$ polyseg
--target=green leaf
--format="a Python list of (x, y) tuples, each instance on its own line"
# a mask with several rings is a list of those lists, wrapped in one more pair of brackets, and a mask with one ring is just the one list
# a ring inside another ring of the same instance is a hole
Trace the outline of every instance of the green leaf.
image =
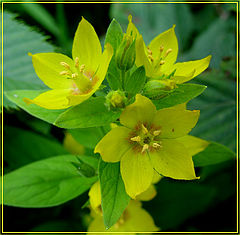
[(80, 104), (69, 109), (60, 115), (57, 119), (54, 124), (59, 127), (66, 128), (66, 129), (83, 128), (93, 127), (107, 125), (105, 124), (110, 123), (116, 120), (120, 116), (120, 112), (117, 112), (109, 111), (105, 105), (105, 97), (98, 97), (94, 98), (91, 98)]
[(230, 160), (234, 160), (236, 156), (234, 152), (233, 152), (228, 148), (223, 145), (213, 142), (211, 142), (204, 151), (201, 152), (193, 156), (194, 165), (195, 167), (199, 167), (216, 164), (224, 162)]
[[(105, 41), (105, 46), (106, 44), (106, 43), (110, 43), (112, 46), (114, 50), (115, 53), (116, 51), (122, 40), (123, 36), (123, 33), (121, 27), (118, 22), (114, 19), (113, 19), (109, 26), (107, 31)], [(120, 71), (118, 69), (116, 65), (115, 56), (113, 56), (109, 66), (107, 76), (107, 80), (111, 89), (114, 90), (116, 90), (121, 87), (120, 75)]]
[[(181, 48), (189, 43), (188, 42), (191, 38), (195, 26), (193, 22), (193, 15), (190, 11), (190, 7), (189, 4), (137, 4), (131, 3), (129, 4), (112, 4), (110, 9), (110, 13), (111, 17), (115, 17), (117, 19), (124, 29), (126, 29), (128, 24), (128, 16), (130, 13), (133, 17), (133, 21), (136, 26), (143, 37), (147, 45), (149, 44), (152, 39), (164, 31), (170, 28), (176, 23), (176, 33), (178, 37), (180, 46), (178, 47)], [(186, 19), (183, 21), (182, 19)]]
[(81, 176), (89, 178), (95, 176), (96, 174), (96, 170), (88, 164), (83, 161), (78, 157), (77, 156), (78, 163), (74, 162), (71, 163), (77, 168), (77, 169)]
[(62, 147), (62, 145), (56, 141), (50, 139), (41, 135), (22, 129), (14, 127), (6, 125), (8, 126), (4, 126), (4, 160), (7, 164), (7, 168), (4, 168), (5, 172), (11, 170), (15, 169), (32, 162), (53, 156), (65, 154), (68, 152)]
[(39, 4), (21, 4), (20, 7), (22, 7), (26, 13), (34, 19), (46, 29), (50, 32), (56, 37), (59, 37), (60, 32), (57, 24), (56, 23), (55, 18), (45, 9), (43, 5)]
[(73, 129), (69, 130), (69, 132), (74, 138), (76, 140), (81, 144), (86, 147), (89, 148), (95, 148), (96, 144), (99, 142), (106, 132), (107, 131), (109, 131), (110, 127), (108, 126), (104, 127), (99, 127), (89, 128)]
[(166, 96), (158, 100), (153, 100), (153, 102), (158, 110), (159, 109), (170, 107), (173, 106), (187, 102), (192, 99), (196, 97), (202, 93), (206, 88), (206, 86), (196, 84), (186, 83), (187, 84), (182, 84), (178, 85), (178, 88), (177, 88)]
[(38, 161), (18, 169), (4, 176), (4, 205), (32, 208), (49, 207), (59, 205), (68, 201), (80, 195), (89, 189), (92, 184), (97, 180), (97, 177), (89, 178), (81, 177), (76, 168), (70, 163), (79, 161), (72, 155), (64, 155)]
[(235, 40), (236, 38), (235, 33), (236, 25), (236, 20), (232, 17), (227, 17), (225, 18), (220, 18), (215, 20), (209, 24), (207, 30), (203, 31), (195, 40), (193, 46), (190, 51), (185, 54), (184, 60), (190, 60), (202, 58), (210, 54), (212, 55), (212, 58), (210, 64), (211, 67), (218, 68), (223, 58), (229, 56), (236, 56), (236, 44)]
[(122, 28), (121, 27), (119, 23), (114, 19), (113, 19), (110, 24), (107, 30), (105, 41), (105, 45), (110, 42), (115, 52), (116, 50), (120, 44), (122, 40), (123, 36)]
[(126, 193), (123, 181), (122, 180), (120, 171), (120, 167), (119, 163), (107, 163), (101, 160), (100, 159), (99, 168), (99, 176), (101, 188), (102, 206), (104, 222), (106, 228), (109, 228), (116, 223), (127, 206), (130, 200), (130, 198)]
[(26, 97), (32, 99), (39, 95), (40, 94), (46, 91), (47, 90), (17, 90), (15, 91), (9, 91), (4, 93), (9, 100), (14, 103), (21, 108), (30, 114), (49, 123), (54, 123), (57, 118), (60, 114), (64, 112), (64, 110), (51, 110), (45, 109), (41, 107), (34, 104), (27, 104), (22, 100)]
[[(196, 99), (190, 101), (188, 105), (189, 109), (200, 109), (201, 111), (199, 120), (196, 126), (191, 133), (193, 135), (210, 141), (214, 141), (222, 144), (230, 148), (231, 150), (236, 151), (236, 84), (236, 80), (235, 76), (231, 78), (231, 73), (227, 71), (217, 70), (213, 70), (209, 72), (206, 72), (197, 78), (193, 80), (201, 84), (206, 84), (208, 89)], [(236, 68), (234, 63), (232, 68), (235, 69)], [(230, 66), (228, 70), (231, 70)]]
[(144, 67), (142, 66), (141, 66), (134, 71), (130, 77), (126, 77), (125, 84), (125, 90), (133, 96), (140, 92), (143, 88), (146, 80), (145, 71)]
[[(47, 52), (53, 52), (53, 46), (45, 41), (46, 37), (42, 36), (40, 33), (33, 31), (33, 29), (21, 23), (14, 19), (16, 16), (7, 12), (4, 12), (4, 32), (4, 36), (3, 40), (4, 46), (3, 56), (4, 64), (4, 91), (24, 89), (29, 89), (33, 90), (42, 89), (46, 89), (46, 87), (43, 83), (37, 76), (34, 70), (30, 56), (28, 56), (28, 52), (34, 53)], [(11, 103), (8, 99), (4, 97), (4, 107), (10, 107), (15, 108), (16, 106)]]

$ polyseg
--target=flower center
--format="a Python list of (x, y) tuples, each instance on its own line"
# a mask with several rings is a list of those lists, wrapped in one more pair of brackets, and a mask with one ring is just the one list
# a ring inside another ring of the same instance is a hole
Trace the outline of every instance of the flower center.
[(155, 58), (153, 58), (151, 49), (148, 46), (147, 49), (147, 54), (148, 54), (147, 56), (149, 60), (153, 67), (154, 71), (157, 71), (162, 68), (160, 67), (165, 64), (165, 61), (167, 57), (172, 51), (172, 49), (171, 48), (167, 49), (164, 55), (163, 56), (164, 47), (162, 46), (160, 46), (159, 51), (159, 53), (157, 57)]
[(151, 127), (152, 128), (147, 128), (147, 125), (146, 125), (142, 123), (142, 124), (136, 126), (134, 131), (131, 134), (129, 139), (131, 144), (133, 144), (135, 150), (136, 149), (142, 152), (143, 153), (144, 153), (149, 150), (150, 151), (152, 150), (161, 148), (161, 142), (159, 136), (160, 138), (161, 131), (159, 128), (155, 128)]
[(65, 62), (60, 62), (60, 66), (61, 64), (63, 66), (65, 70), (61, 71), (60, 74), (60, 75), (64, 76), (69, 79), (73, 80), (73, 85), (72, 89), (73, 89), (72, 93), (75, 95), (87, 93), (91, 90), (94, 84), (95, 83), (96, 83), (97, 78), (95, 75), (95, 73), (88, 71), (86, 71), (85, 66), (85, 64), (80, 65), (79, 63), (79, 59), (77, 56), (75, 59), (74, 69), (75, 70), (71, 69), (70, 65)]

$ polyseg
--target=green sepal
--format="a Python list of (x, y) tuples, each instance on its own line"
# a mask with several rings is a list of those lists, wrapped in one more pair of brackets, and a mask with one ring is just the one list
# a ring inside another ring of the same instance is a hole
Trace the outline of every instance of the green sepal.
[[(116, 53), (116, 51), (121, 42), (123, 37), (123, 33), (120, 24), (114, 19), (113, 19), (109, 26), (107, 31), (105, 40), (105, 44), (107, 43), (111, 44), (114, 50), (114, 53)], [(109, 66), (107, 75), (106, 77), (109, 85), (112, 90), (116, 90), (120, 88), (121, 88), (120, 72), (117, 67), (116, 65), (115, 56), (113, 56)]]
[(134, 96), (138, 93), (140, 93), (143, 88), (146, 81), (145, 69), (142, 65), (141, 67), (137, 68), (131, 75), (130, 77), (126, 77), (125, 82), (125, 88), (126, 92), (127, 92), (133, 96)]

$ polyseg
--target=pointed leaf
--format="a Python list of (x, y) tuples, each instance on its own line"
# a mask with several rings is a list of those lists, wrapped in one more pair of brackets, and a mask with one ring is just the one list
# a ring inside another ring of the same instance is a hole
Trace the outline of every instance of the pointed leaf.
[(99, 174), (101, 189), (102, 202), (102, 206), (104, 221), (106, 228), (109, 228), (116, 223), (127, 206), (130, 200), (130, 198), (127, 194), (125, 190), (124, 184), (121, 177), (120, 168), (120, 164), (118, 163), (107, 163), (101, 160), (100, 159), (99, 168)]
[[(21, 207), (34, 208), (47, 207), (59, 205), (72, 199), (80, 195), (89, 189), (92, 184), (97, 180), (97, 177), (88, 178), (82, 177), (76, 169), (70, 162), (79, 162), (74, 155), (63, 155), (35, 162), (18, 169), (8, 174), (4, 175), (3, 183), (4, 199), (4, 204), (7, 205)], [(81, 160), (86, 161), (86, 157)]]
[(120, 116), (120, 112), (117, 112), (109, 111), (105, 105), (105, 97), (98, 97), (94, 98), (91, 98), (84, 102), (67, 110), (58, 117), (54, 124), (58, 126), (59, 127), (71, 129), (76, 128), (83, 128), (99, 126), (105, 125), (114, 121)]

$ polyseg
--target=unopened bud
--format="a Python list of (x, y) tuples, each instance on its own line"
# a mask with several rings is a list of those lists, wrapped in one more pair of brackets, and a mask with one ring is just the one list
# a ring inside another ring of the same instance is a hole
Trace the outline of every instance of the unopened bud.
[(150, 98), (154, 98), (157, 99), (163, 97), (169, 93), (172, 89), (176, 88), (176, 85), (174, 81), (169, 79), (162, 79), (158, 80), (152, 80), (146, 83), (144, 89), (144, 95), (145, 95)]
[(134, 63), (135, 63), (136, 53), (135, 44), (135, 40), (133, 40), (133, 37), (128, 35), (124, 35), (123, 39), (116, 52), (116, 61), (117, 65), (120, 70), (126, 71), (133, 67)]
[(107, 105), (109, 109), (124, 108), (125, 108), (127, 99), (124, 93), (124, 92), (117, 90), (119, 91), (113, 91), (109, 92), (107, 96), (106, 97), (106, 105)]

